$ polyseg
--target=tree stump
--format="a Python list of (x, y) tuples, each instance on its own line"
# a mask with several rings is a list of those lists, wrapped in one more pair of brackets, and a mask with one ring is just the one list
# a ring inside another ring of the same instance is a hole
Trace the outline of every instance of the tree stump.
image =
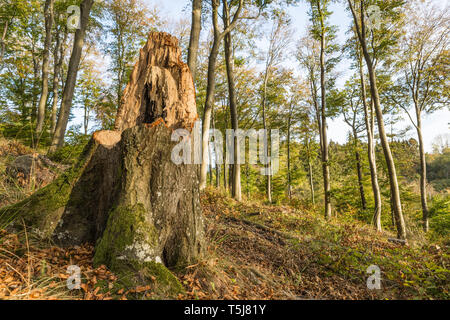
[(203, 250), (204, 222), (200, 205), (199, 186), (199, 168), (195, 165), (176, 165), (171, 160), (172, 149), (178, 143), (170, 141), (173, 129), (182, 128), (191, 130), (197, 118), (194, 84), (188, 66), (182, 62), (177, 39), (165, 33), (151, 33), (132, 74), (116, 119), (115, 131), (101, 131), (95, 133), (76, 164), (47, 186), (20, 203), (0, 209), (0, 223), (19, 227), (23, 222), (44, 239), (51, 239), (61, 245), (77, 245), (88, 242), (95, 245), (94, 265), (105, 265), (125, 279), (130, 286), (145, 283), (151, 277), (156, 277), (158, 285), (165, 284), (165, 293), (177, 293), (182, 287), (165, 267), (183, 267), (196, 262)]

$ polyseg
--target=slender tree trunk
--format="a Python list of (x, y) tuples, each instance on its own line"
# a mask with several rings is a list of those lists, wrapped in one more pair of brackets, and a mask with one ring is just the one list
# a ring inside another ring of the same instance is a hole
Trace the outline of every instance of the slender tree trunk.
[(90, 111), (89, 113), (89, 108), (86, 104), (84, 107), (84, 134), (87, 135), (88, 133), (89, 121)]
[(64, 47), (66, 42), (67, 36), (67, 32), (64, 32), (64, 36), (62, 42), (61, 39), (60, 32), (56, 32), (56, 42), (54, 56), (54, 67), (53, 90), (53, 99), (51, 117), (51, 133), (53, 137), (56, 127), (58, 108), (58, 95), (62, 66), (65, 52)]
[(427, 191), (426, 193), (427, 175), (426, 170), (427, 170), (425, 150), (424, 149), (424, 145), (422, 133), (421, 114), (417, 106), (416, 108), (417, 126), (417, 131), (419, 143), (420, 165), (420, 185), (421, 201), (423, 217), (423, 230), (428, 233), (429, 227), (429, 212), (427, 202)]
[[(230, 31), (225, 37), (224, 42), (224, 47), (225, 57), (227, 76), (229, 96), (229, 101), (231, 121), (231, 126), (235, 133), (238, 131), (238, 120), (235, 85), (233, 66), (234, 66), (234, 59), (232, 49), (232, 36)], [(241, 186), (241, 170), (239, 162), (240, 155), (239, 144), (239, 140), (236, 135), (233, 140), (234, 148), (234, 163), (232, 167), (232, 179), (231, 183), (232, 187), (231, 190), (232, 197), (238, 201), (242, 201)], [(230, 24), (230, 19), (228, 6), (225, 0), (223, 8), (223, 17), (224, 27), (228, 28)]]
[(321, 30), (320, 53), (321, 95), (321, 116), (322, 142), (323, 146), (322, 155), (323, 179), (324, 183), (325, 213), (325, 217), (329, 220), (332, 216), (331, 207), (331, 197), (330, 174), (329, 164), (328, 143), (327, 133), (326, 112), (326, 85), (325, 72), (326, 74), (325, 65), (325, 52), (326, 48), (325, 39), (325, 29), (323, 19), (323, 15), (320, 6), (320, 2), (318, 2), (318, 7), (320, 14)]
[[(216, 21), (214, 29), (214, 36), (213, 45), (209, 56), (208, 73), (207, 89), (205, 106), (203, 115), (202, 132), (202, 158), (200, 182), (200, 189), (203, 190), (206, 186), (207, 173), (208, 163), (208, 151), (209, 133), (211, 118), (211, 110), (214, 103), (214, 99), (216, 78), (216, 74), (215, 70), (216, 66), (217, 58), (219, 51), (219, 46), (222, 39), (220, 39), (217, 23), (217, 7), (213, 5), (213, 17)], [(212, 1), (215, 3), (215, 0)]]
[(202, 160), (200, 176), (200, 190), (203, 190), (206, 186), (208, 162), (208, 153), (209, 131), (211, 123), (211, 109), (214, 103), (214, 99), (216, 78), (216, 74), (215, 69), (220, 45), (225, 36), (235, 28), (239, 16), (242, 9), (243, 0), (239, 0), (239, 6), (230, 25), (221, 33), (219, 29), (218, 20), (218, 9), (220, 2), (219, 0), (212, 0), (212, 17), (214, 33), (214, 39), (209, 58), (208, 69), (208, 77), (206, 94), (206, 98), (203, 116), (202, 131)]
[(38, 54), (36, 51), (35, 45), (33, 42), (32, 46), (32, 50), (33, 72), (33, 76), (32, 97), (32, 104), (31, 117), (31, 121), (32, 123), (36, 120), (38, 107), (38, 97), (37, 93), (39, 90), (38, 86), (39, 72), (40, 67)]
[[(361, 44), (369, 75), (370, 86), (372, 99), (374, 104), (380, 138), (385, 158), (387, 165), (390, 184), (392, 203), (397, 229), (397, 235), (399, 239), (406, 239), (406, 229), (402, 211), (399, 188), (395, 165), (386, 132), (383, 117), (383, 113), (380, 100), (375, 70), (374, 66), (367, 47), (365, 29), (364, 14), (361, 15), (361, 30), (352, 2), (349, 0), (349, 5), (352, 12), (360, 43)], [(364, 5), (361, 0), (361, 12), (364, 12)]]
[(363, 178), (361, 160), (360, 154), (358, 148), (358, 139), (356, 130), (354, 130), (354, 146), (355, 152), (356, 166), (358, 179), (358, 183), (361, 201), (361, 203), (363, 210), (366, 210), (367, 208), (366, 200), (364, 191), (363, 182)]
[[(268, 82), (269, 70), (266, 70), (263, 86), (262, 112), (263, 118), (264, 140), (267, 144), (266, 146), (263, 146), (263, 148), (266, 148), (267, 156), (269, 156), (269, 149), (270, 143), (269, 138), (267, 135), (267, 117), (266, 112), (267, 90), (267, 86)], [(267, 199), (269, 203), (272, 203), (272, 193), (271, 180), (271, 176), (269, 173), (266, 177), (266, 193)], [(270, 171), (270, 162), (266, 165), (268, 165)]]
[(49, 152), (53, 152), (62, 147), (64, 143), (64, 138), (69, 118), (76, 81), (85, 37), (90, 13), (94, 0), (83, 0), (81, 6), (80, 29), (77, 30), (75, 34), (74, 43), (65, 85), (63, 93), (61, 105), (56, 128), (55, 132)]
[(49, 72), (49, 64), (50, 48), (52, 41), (52, 29), (54, 17), (54, 0), (46, 0), (44, 9), (45, 23), (45, 28), (46, 34), (44, 44), (42, 68), (42, 79), (41, 94), (38, 109), (37, 121), (36, 130), (36, 141), (38, 141), (43, 128), (44, 123), (49, 90), (48, 84)]
[[(216, 160), (215, 168), (216, 174), (216, 188), (219, 188), (220, 186), (220, 166), (217, 156), (218, 158), (218, 154), (217, 149), (218, 146), (215, 142), (214, 148)], [(212, 127), (214, 131), (216, 128), (215, 122), (216, 123), (214, 108), (212, 108)]]
[(196, 78), (197, 60), (200, 34), (201, 32), (201, 24), (202, 4), (202, 0), (193, 0), (192, 7), (192, 23), (191, 30), (189, 47), (188, 52), (188, 65), (191, 71), (195, 83)]
[(223, 167), (223, 175), (224, 183), (223, 187), (224, 185), (224, 190), (226, 191), (228, 186), (227, 181), (227, 169), (226, 158), (225, 156)]
[(292, 198), (292, 194), (291, 179), (291, 169), (290, 144), (291, 136), (290, 131), (291, 131), (292, 111), (292, 103), (289, 110), (288, 122), (287, 137), (287, 172), (288, 192), (288, 197), (291, 202)]
[[(370, 110), (367, 102), (366, 85), (366, 80), (365, 80), (362, 62), (362, 58), (361, 54), (358, 54), (358, 60), (360, 77), (361, 87), (362, 100), (364, 111), (364, 116), (366, 128), (367, 136), (368, 149), (367, 149), (372, 189), (374, 197), (374, 212), (372, 222), (378, 232), (382, 232), (381, 217), (381, 209), (382, 207), (381, 194), (379, 186), (377, 169), (376, 162), (374, 143), (374, 132), (373, 99), (371, 102)], [(361, 51), (358, 49), (359, 53)]]
[(247, 197), (248, 201), (250, 199), (250, 195), (249, 180), (249, 164), (247, 161), (246, 166), (246, 185), (247, 193)]
[(315, 205), (315, 192), (314, 188), (313, 173), (312, 166), (310, 158), (308, 161), (309, 179), (310, 186), (311, 198), (312, 204)]
[(8, 31), (9, 25), (9, 21), (7, 20), (3, 29), (2, 36), (0, 39), (0, 71), (3, 67), (3, 62), (4, 56), (6, 49), (6, 36)]
[[(387, 165), (392, 194), (391, 193), (393, 207), (398, 231), (398, 236), (401, 240), (406, 238), (406, 230), (403, 216), (398, 182), (395, 165), (389, 143), (385, 130), (383, 116), (376, 80), (376, 76), (371, 63), (367, 63), (369, 71), (371, 87), (371, 93), (374, 101), (375, 111), (377, 118), (378, 128), (382, 146)], [(367, 52), (367, 57), (370, 62), (370, 58)]]
[(216, 164), (216, 188), (219, 189), (220, 187), (220, 165), (218, 164)]
[(203, 115), (202, 132), (202, 145), (203, 151), (202, 156), (201, 173), (200, 188), (203, 189), (206, 187), (206, 179), (207, 169), (209, 161), (208, 156), (209, 131), (211, 119), (211, 109), (214, 102), (215, 80), (216, 79), (215, 68), (218, 53), (219, 49), (217, 41), (215, 39), (211, 53), (209, 59), (208, 77), (207, 92), (207, 96)]
[[(209, 170), (209, 185), (212, 186), (213, 182), (213, 163), (214, 162), (210, 161)], [(209, 147), (209, 158), (212, 159), (211, 144)]]

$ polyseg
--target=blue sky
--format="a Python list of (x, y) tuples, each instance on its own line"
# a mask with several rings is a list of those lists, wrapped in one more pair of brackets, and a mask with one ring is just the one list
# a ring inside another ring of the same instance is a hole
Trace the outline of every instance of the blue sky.
[[(450, 111), (446, 109), (424, 117), (423, 127), (426, 146), (426, 152), (432, 151), (432, 143), (435, 137), (442, 134), (449, 134)], [(164, 16), (174, 19), (178, 17), (190, 17), (189, 6), (190, 0), (144, 0), (151, 6), (157, 5), (162, 12)], [(307, 13), (308, 7), (304, 1), (302, 3), (289, 9), (289, 13), (293, 18), (294, 27), (296, 31), (294, 35), (294, 41), (304, 35), (309, 19)], [(351, 23), (351, 19), (342, 4), (333, 4), (332, 7), (333, 14), (331, 18), (331, 23), (339, 27), (338, 39), (341, 44), (346, 39), (345, 33)], [(343, 120), (338, 118), (329, 123), (329, 136), (331, 140), (342, 143), (346, 141), (348, 129)], [(342, 77), (338, 83), (343, 84), (347, 78), (351, 73), (345, 62), (340, 65)], [(395, 130), (400, 130), (409, 124), (406, 114), (403, 121), (397, 124)], [(444, 5), (449, 3), (449, 0), (434, 0), (438, 3)], [(409, 137), (416, 137), (415, 131), (410, 130)], [(295, 68), (298, 66), (294, 65), (291, 67)], [(183, 12), (185, 8), (189, 9)]]

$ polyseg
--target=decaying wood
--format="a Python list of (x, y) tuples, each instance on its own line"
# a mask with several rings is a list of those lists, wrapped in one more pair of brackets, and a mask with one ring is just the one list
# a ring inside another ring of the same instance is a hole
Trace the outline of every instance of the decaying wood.
[(122, 131), (137, 125), (145, 123), (149, 124), (154, 122), (159, 118), (163, 118), (167, 126), (173, 129), (180, 128), (192, 128), (194, 123), (198, 118), (195, 99), (195, 91), (192, 76), (188, 67), (181, 59), (181, 52), (178, 46), (178, 40), (167, 33), (150, 33), (149, 40), (145, 47), (141, 49), (139, 61), (135, 66), (129, 83), (125, 90), (123, 100), (118, 112), (115, 125), (115, 130)]
[(0, 209), (0, 223), (23, 221), (44, 238), (51, 239), (62, 245), (74, 245), (88, 242), (96, 245), (95, 264), (104, 264), (117, 273), (131, 275), (128, 279), (133, 282), (142, 282), (142, 274), (165, 273), (162, 277), (173, 287), (178, 287), (177, 281), (163, 270), (164, 266), (181, 267), (194, 263), (202, 253), (203, 247), (204, 223), (200, 205), (199, 186), (199, 168), (195, 165), (176, 165), (171, 160), (171, 153), (177, 142), (171, 141), (173, 129), (182, 128), (191, 130), (197, 117), (193, 81), (188, 67), (180, 60), (181, 54), (176, 38), (164, 33), (151, 33), (135, 67), (117, 115), (115, 131), (104, 131), (96, 132), (75, 166), (66, 171), (54, 182), (20, 203)]

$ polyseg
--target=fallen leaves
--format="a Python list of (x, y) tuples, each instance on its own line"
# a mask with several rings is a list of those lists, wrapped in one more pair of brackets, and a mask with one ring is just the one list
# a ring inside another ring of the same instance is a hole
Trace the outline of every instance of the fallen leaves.
[[(119, 279), (103, 265), (97, 268), (93, 267), (93, 247), (89, 245), (78, 246), (64, 249), (59, 247), (39, 248), (27, 245), (25, 240), (21, 241), (16, 234), (10, 234), (0, 231), (0, 299), (11, 299), (52, 300), (65, 299), (98, 300), (127, 299), (126, 295), (134, 293), (150, 295), (151, 286), (140, 286), (129, 290), (121, 289), (114, 293), (115, 284)], [(81, 272), (81, 280), (80, 289), (68, 290), (67, 281), (71, 275), (67, 272), (70, 265), (79, 265)]]

